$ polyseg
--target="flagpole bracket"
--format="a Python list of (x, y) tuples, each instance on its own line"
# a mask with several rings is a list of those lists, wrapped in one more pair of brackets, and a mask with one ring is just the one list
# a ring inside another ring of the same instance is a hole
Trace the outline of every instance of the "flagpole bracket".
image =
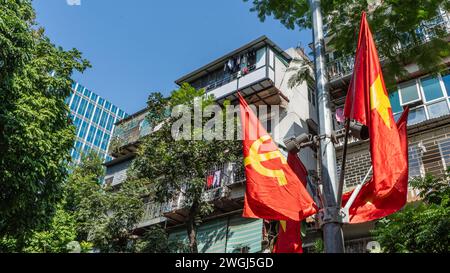
[(343, 220), (342, 214), (340, 209), (336, 207), (325, 207), (320, 213), (320, 227), (321, 227), (326, 224), (331, 223), (339, 223), (339, 224), (343, 222), (342, 220)]
[(349, 218), (349, 208), (347, 207), (343, 207), (342, 209), (341, 207), (340, 213), (343, 225), (344, 224), (348, 224), (350, 219)]

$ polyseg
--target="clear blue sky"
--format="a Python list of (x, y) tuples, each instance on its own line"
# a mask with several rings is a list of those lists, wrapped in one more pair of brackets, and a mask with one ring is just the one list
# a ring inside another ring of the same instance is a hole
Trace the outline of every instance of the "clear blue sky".
[(55, 44), (67, 49), (75, 47), (80, 50), (93, 66), (82, 74), (75, 74), (72, 78), (107, 99), (130, 114), (145, 107), (148, 94), (152, 91), (158, 91), (168, 95), (176, 86), (174, 80), (262, 35), (266, 35), (284, 49), (298, 45), (307, 46), (311, 39), (310, 31), (288, 30), (279, 22), (269, 18), (262, 24), (255, 13), (249, 11), (251, 4), (240, 0), (177, 0), (165, 1), (143, 0), (80, 0), (81, 6), (69, 6), (66, 0), (34, 0), (33, 4), (36, 10), (38, 23), (46, 29), (46, 33)]

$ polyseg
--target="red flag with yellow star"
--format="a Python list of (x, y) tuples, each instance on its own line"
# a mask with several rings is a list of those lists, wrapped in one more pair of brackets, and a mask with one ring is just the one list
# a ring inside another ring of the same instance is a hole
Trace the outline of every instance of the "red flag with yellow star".
[(300, 221), (305, 218), (316, 213), (316, 206), (311, 197), (294, 172), (289, 166), (286, 159), (275, 144), (270, 136), (261, 124), (252, 110), (248, 105), (243, 97), (238, 93), (243, 136), (243, 149), (246, 178), (246, 191), (245, 195), (243, 217), (256, 218), (261, 218), (269, 220), (289, 220)]
[[(373, 37), (368, 25), (365, 12), (363, 12), (361, 22), (353, 75), (346, 99), (344, 113), (347, 118), (356, 120), (369, 127), (371, 157), (373, 168), (373, 177), (363, 188), (350, 209), (350, 223), (356, 223), (370, 221), (386, 216), (398, 210), (404, 206), (406, 200), (408, 177), (408, 158), (407, 153), (404, 149), (404, 134), (406, 134), (406, 124), (404, 128), (405, 132), (399, 130), (399, 126), (395, 122), (385, 85), (379, 60)], [(402, 119), (406, 121), (407, 111)], [(348, 198), (349, 194), (345, 194), (344, 201)]]
[[(279, 222), (279, 230), (276, 242), (274, 246), (273, 253), (303, 253), (301, 237), (301, 223), (297, 221), (290, 220), (286, 221), (283, 220)], [(307, 183), (307, 172), (306, 168), (301, 161), (298, 156), (295, 152), (289, 152), (287, 160), (288, 164), (291, 168), (296, 174), (303, 186), (306, 187)]]

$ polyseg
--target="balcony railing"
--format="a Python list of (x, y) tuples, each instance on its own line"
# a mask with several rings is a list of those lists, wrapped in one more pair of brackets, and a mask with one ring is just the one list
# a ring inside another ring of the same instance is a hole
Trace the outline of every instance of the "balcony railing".
[(144, 215), (142, 219), (142, 222), (144, 222), (155, 219), (156, 218), (163, 217), (164, 207), (164, 206), (160, 205), (162, 204), (151, 202), (144, 204), (144, 211), (145, 209)]
[(146, 118), (148, 112), (146, 111), (134, 117), (133, 117), (120, 123), (115, 127), (112, 139), (110, 144), (108, 153), (113, 155), (119, 153), (120, 149), (128, 144), (133, 143), (137, 141), (141, 138), (151, 133), (151, 127)]
[[(335, 135), (338, 136), (342, 136), (337, 138), (337, 142), (335, 145), (335, 147), (340, 147), (344, 145), (345, 138), (343, 137), (341, 137), (345, 135), (345, 128), (343, 128), (335, 131)], [(349, 134), (348, 139), (348, 144), (354, 143), (359, 141), (361, 140)]]
[[(424, 22), (416, 31), (416, 41), (409, 34), (405, 34), (407, 37), (406, 42), (403, 43), (394, 48), (394, 51), (399, 53), (404, 50), (408, 49), (415, 46), (429, 42), (432, 38), (436, 37), (441, 33), (450, 34), (450, 17), (448, 13), (444, 12), (428, 22)], [(352, 73), (354, 65), (354, 57), (355, 56), (351, 55), (340, 57), (330, 61), (327, 64), (327, 72), (329, 80), (332, 81), (348, 76)], [(377, 44), (383, 44), (382, 38), (379, 39), (375, 38)], [(380, 55), (380, 60), (383, 61), (385, 60), (384, 56)]]
[(256, 65), (252, 65), (248, 67), (248, 71), (244, 74), (243, 71), (239, 71), (232, 74), (228, 75), (221, 79), (220, 79), (208, 84), (205, 88), (206, 93), (207, 92), (224, 85), (235, 80), (241, 76), (246, 75), (256, 70)]
[[(213, 176), (215, 180), (215, 183), (208, 186), (208, 181), (205, 181), (205, 190), (203, 194), (202, 198), (208, 202), (223, 198), (228, 198), (230, 193), (233, 186), (241, 184), (245, 182), (245, 174), (242, 162), (230, 162), (215, 167), (208, 173), (208, 177)], [(185, 195), (181, 192), (171, 200), (161, 206), (162, 213), (168, 213), (185, 208)]]

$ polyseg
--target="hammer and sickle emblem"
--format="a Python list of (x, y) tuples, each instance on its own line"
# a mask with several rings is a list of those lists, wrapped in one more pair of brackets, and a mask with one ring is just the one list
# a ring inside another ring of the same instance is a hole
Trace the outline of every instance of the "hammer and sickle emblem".
[(283, 186), (287, 184), (287, 180), (285, 174), (283, 170), (276, 170), (268, 169), (261, 164), (261, 162), (266, 161), (273, 159), (278, 158), (280, 159), (283, 165), (287, 164), (286, 160), (279, 150), (268, 152), (263, 154), (259, 154), (259, 149), (262, 144), (266, 141), (270, 140), (272, 138), (268, 135), (264, 135), (254, 142), (251, 146), (249, 150), (249, 155), (244, 160), (244, 165), (246, 166), (251, 165), (255, 171), (264, 176), (275, 178), (277, 178), (279, 185)]

